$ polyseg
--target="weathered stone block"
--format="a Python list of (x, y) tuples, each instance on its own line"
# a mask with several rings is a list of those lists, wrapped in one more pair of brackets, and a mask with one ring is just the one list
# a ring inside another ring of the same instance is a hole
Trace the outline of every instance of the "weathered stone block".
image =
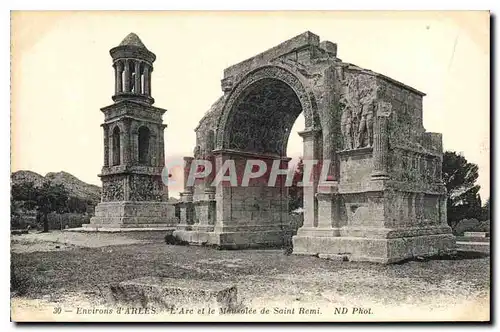
[(110, 285), (104, 292), (109, 301), (110, 300), (117, 305), (124, 304), (139, 307), (154, 307), (164, 309), (178, 308), (184, 306), (190, 309), (197, 307), (226, 308), (233, 309), (237, 306), (237, 290), (236, 286), (221, 282), (190, 279), (179, 279), (159, 277), (145, 277)]

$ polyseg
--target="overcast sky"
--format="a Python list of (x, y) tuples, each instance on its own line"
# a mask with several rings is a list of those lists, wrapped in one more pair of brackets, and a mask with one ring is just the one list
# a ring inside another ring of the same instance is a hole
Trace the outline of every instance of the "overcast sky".
[[(30, 170), (43, 174), (64, 170), (89, 183), (100, 184), (98, 176), (103, 162), (102, 113), (99, 109), (112, 103), (111, 97), (114, 91), (114, 77), (109, 49), (118, 45), (128, 33), (135, 32), (157, 57), (152, 78), (152, 91), (156, 106), (168, 109), (164, 117), (167, 159), (192, 154), (195, 141), (194, 129), (205, 112), (222, 93), (220, 87), (223, 69), (248, 58), (308, 30), (338, 45), (338, 57), (347, 62), (384, 74), (426, 93), (424, 100), (424, 126), (427, 131), (443, 133), (444, 149), (462, 152), (468, 161), (479, 165), (482, 202), (490, 195), (489, 139), (489, 14), (485, 12), (412, 12), (238, 12), (190, 12), (72, 12), (19, 12), (12, 16), (12, 170)], [(302, 154), (301, 138), (295, 133), (305, 128), (302, 115), (293, 128), (288, 147), (288, 155), (294, 157)]]

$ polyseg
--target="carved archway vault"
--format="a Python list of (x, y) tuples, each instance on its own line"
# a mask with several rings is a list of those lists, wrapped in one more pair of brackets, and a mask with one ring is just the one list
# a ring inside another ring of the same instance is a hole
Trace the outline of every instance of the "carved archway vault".
[(285, 155), (290, 132), (297, 117), (303, 112), (304, 114), (306, 128), (320, 128), (316, 107), (316, 103), (312, 91), (308, 91), (303, 81), (298, 75), (280, 66), (265, 66), (251, 72), (235, 85), (224, 105), (218, 125), (216, 148), (279, 155)]

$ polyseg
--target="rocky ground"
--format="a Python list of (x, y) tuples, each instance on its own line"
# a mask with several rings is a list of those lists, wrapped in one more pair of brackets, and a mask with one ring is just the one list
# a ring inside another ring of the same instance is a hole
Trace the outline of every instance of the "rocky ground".
[[(11, 236), (12, 261), (17, 283), (12, 299), (12, 315), (14, 320), (68, 320), (164, 320), (169, 319), (192, 320), (194, 317), (136, 316), (123, 317), (75, 315), (76, 308), (107, 307), (100, 290), (112, 283), (148, 276), (188, 279), (194, 283), (198, 280), (218, 281), (237, 286), (238, 298), (242, 305), (252, 308), (267, 308), (276, 315), (244, 316), (243, 320), (421, 320), (489, 320), (490, 257), (480, 254), (462, 253), (452, 258), (405, 262), (401, 264), (386, 265), (358, 262), (339, 262), (310, 257), (286, 255), (280, 249), (226, 251), (203, 247), (166, 245), (161, 232), (96, 233), (52, 232), (47, 234), (31, 234)], [(309, 315), (296, 315), (299, 308), (316, 309), (320, 312)], [(334, 315), (335, 308), (347, 307), (348, 315)], [(286, 309), (297, 308), (293, 315), (284, 314)], [(365, 309), (366, 314), (352, 313), (356, 308)], [(215, 316), (201, 319), (222, 319)], [(224, 320), (238, 319), (225, 316)], [(53, 314), (60, 309), (61, 314)]]

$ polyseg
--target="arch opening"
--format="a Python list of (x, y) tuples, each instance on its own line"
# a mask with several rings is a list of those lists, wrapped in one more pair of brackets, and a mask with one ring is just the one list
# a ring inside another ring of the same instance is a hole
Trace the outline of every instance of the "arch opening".
[(297, 117), (302, 113), (302, 107), (299, 99), (293, 89), (287, 84), (280, 80), (272, 78), (266, 78), (257, 81), (245, 88), (234, 105), (228, 123), (227, 142), (225, 148), (241, 151), (269, 155), (286, 156), (288, 139)]
[(112, 145), (113, 149), (112, 158), (112, 164), (113, 166), (120, 165), (121, 156), (120, 137), (121, 135), (120, 130), (118, 126), (116, 126), (113, 131), (112, 136)]

